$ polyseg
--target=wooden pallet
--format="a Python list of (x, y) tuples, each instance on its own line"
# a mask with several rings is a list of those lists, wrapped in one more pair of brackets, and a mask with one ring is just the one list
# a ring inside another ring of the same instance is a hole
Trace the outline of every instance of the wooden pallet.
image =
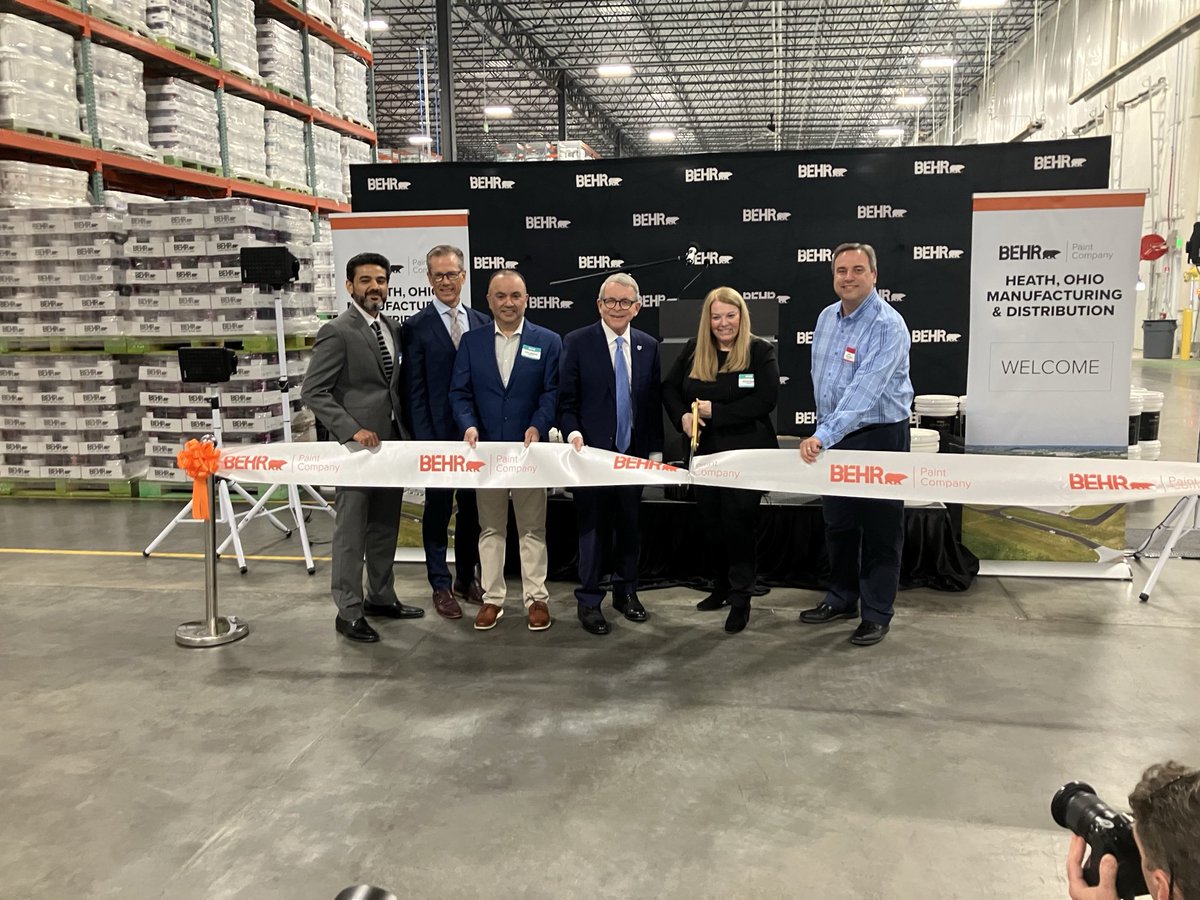
[(91, 137), (82, 133), (56, 132), (32, 125), (10, 118), (0, 118), (0, 128), (41, 137), (51, 138), (84, 146), (92, 146)]
[(220, 68), (220, 60), (216, 57), (175, 42), (167, 38), (160, 36), (156, 36), (155, 41), (166, 48), (205, 63), (215, 68)]
[(221, 176), (222, 172), (221, 168), (196, 161), (174, 156), (164, 155), (162, 160), (165, 164), (207, 173), (213, 175)]
[(0, 480), (0, 497), (6, 496), (18, 498), (102, 499), (126, 499), (138, 496), (138, 478), (93, 481), (38, 479), (27, 479)]

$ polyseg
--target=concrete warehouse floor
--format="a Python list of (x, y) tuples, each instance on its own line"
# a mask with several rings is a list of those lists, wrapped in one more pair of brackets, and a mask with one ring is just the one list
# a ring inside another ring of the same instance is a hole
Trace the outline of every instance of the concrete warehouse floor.
[[(568, 584), (552, 584), (555, 627), (531, 634), (514, 608), (493, 633), (434, 616), (421, 565), (397, 567), (400, 595), (431, 610), (420, 622), (376, 622), (384, 642), (357, 646), (335, 636), (326, 562), (310, 578), (295, 560), (252, 560), (248, 576), (221, 564), (221, 608), (253, 623), (249, 639), (215, 650), (186, 650), (173, 645), (174, 627), (204, 610), (200, 562), (139, 553), (177, 509), (168, 503), (6, 500), (0, 507), (0, 896), (16, 898), (285, 898), (329, 900), (350, 883), (378, 883), (405, 897), (1065, 898), (1065, 833), (1049, 819), (1049, 797), (1065, 780), (1086, 779), (1119, 806), (1146, 764), (1169, 757), (1200, 765), (1200, 565), (1172, 560), (1149, 605), (1136, 600), (1153, 561), (1134, 563), (1134, 582), (981, 578), (963, 595), (916, 590), (902, 594), (893, 631), (879, 647), (856, 649), (845, 643), (853, 623), (801, 627), (796, 613), (820, 599), (816, 592), (776, 589), (757, 603), (747, 632), (725, 636), (722, 615), (695, 612), (696, 592), (676, 588), (643, 594), (652, 619), (639, 627), (611, 615), (615, 633), (598, 639), (579, 629)], [(1168, 391), (1163, 458), (1194, 460), (1200, 417), (1200, 362), (1135, 361), (1135, 383)], [(297, 548), (256, 522), (248, 552), (291, 556)], [(1131, 508), (1130, 527), (1150, 527), (1171, 507), (1156, 502)], [(199, 528), (178, 530), (163, 550), (192, 551), (202, 546)], [(313, 537), (327, 540), (332, 524), (319, 516)]]

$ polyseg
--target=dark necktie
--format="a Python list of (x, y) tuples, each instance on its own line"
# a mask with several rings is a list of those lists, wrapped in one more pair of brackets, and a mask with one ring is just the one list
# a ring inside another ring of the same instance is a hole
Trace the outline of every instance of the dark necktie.
[(371, 323), (371, 327), (374, 331), (378, 344), (383, 363), (384, 373), (389, 385), (392, 379), (394, 368), (394, 362), (385, 342), (378, 319)]

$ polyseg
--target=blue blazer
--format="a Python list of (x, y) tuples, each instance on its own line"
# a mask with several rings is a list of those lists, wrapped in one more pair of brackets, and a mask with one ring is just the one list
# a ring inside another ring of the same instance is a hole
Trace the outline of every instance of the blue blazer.
[(542, 440), (546, 440), (555, 420), (561, 340), (555, 332), (532, 323), (525, 319), (520, 344), (507, 388), (502, 382), (496, 358), (493, 327), (474, 329), (463, 336), (456, 358), (450, 392), (450, 401), (460, 438), (469, 427), (478, 428), (481, 441), (523, 441), (527, 427), (536, 427)]
[[(602, 324), (598, 322), (571, 332), (564, 338), (559, 377), (559, 423), (565, 440), (574, 430), (581, 433), (587, 446), (615, 452), (616, 418), (614, 370)], [(663, 426), (659, 345), (657, 339), (631, 326), (627, 332), (630, 350), (633, 416), (629, 454), (644, 457), (663, 450)]]
[[(456, 351), (445, 323), (432, 301), (404, 323), (402, 334), (403, 357), (401, 370), (402, 378), (401, 391), (410, 420), (408, 429), (416, 440), (457, 440), (462, 438), (462, 430), (456, 430), (449, 395)], [(492, 320), (476, 310), (463, 306), (468, 320), (468, 331), (489, 327)]]

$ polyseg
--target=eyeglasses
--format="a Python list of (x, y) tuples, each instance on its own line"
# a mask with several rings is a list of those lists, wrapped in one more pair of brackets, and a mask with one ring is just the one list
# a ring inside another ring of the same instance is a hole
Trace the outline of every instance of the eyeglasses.
[(464, 274), (462, 270), (451, 272), (429, 272), (430, 276), (435, 282), (446, 281), (454, 281)]
[(629, 309), (639, 301), (623, 298), (602, 298), (601, 301), (606, 308), (611, 309), (619, 308), (623, 310)]

